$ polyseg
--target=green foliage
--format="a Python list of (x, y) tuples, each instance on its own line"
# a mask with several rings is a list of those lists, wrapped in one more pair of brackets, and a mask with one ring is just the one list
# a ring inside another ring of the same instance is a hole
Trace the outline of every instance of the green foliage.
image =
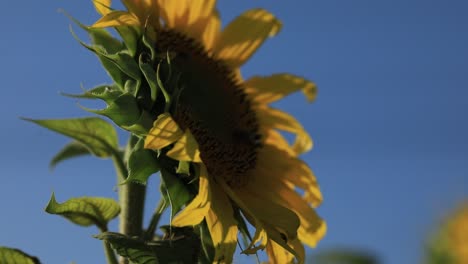
[(20, 250), (6, 247), (0, 247), (0, 263), (11, 264), (40, 264), (40, 262), (38, 258), (27, 254)]
[(88, 148), (87, 148), (82, 144), (81, 143), (76, 141), (72, 141), (59, 151), (52, 159), (49, 165), (51, 169), (55, 168), (57, 164), (65, 160), (73, 158), (80, 156), (87, 155), (91, 154)]
[(112, 156), (118, 150), (118, 143), (117, 134), (113, 126), (107, 122), (99, 118), (78, 118), (76, 119), (65, 119), (45, 120), (23, 119), (29, 121), (56, 132), (69, 137), (83, 144), (90, 152), (99, 157), (104, 158)]
[(54, 193), (51, 198), (45, 210), (47, 213), (60, 215), (80, 226), (86, 226), (95, 225), (102, 231), (107, 231), (107, 223), (116, 217), (120, 212), (120, 207), (118, 203), (112, 199), (96, 197), (87, 197), (73, 198), (63, 203), (57, 203)]
[(146, 184), (148, 178), (153, 174), (159, 171), (160, 167), (158, 162), (156, 153), (154, 151), (145, 149), (143, 148), (144, 142), (143, 140), (140, 140), (134, 147), (131, 151), (128, 160), (127, 168), (129, 173), (129, 175), (125, 182), (136, 182), (142, 184)]
[(171, 172), (164, 168), (161, 168), (161, 193), (166, 201), (171, 207), (171, 215), (173, 216), (182, 209), (183, 206), (193, 199), (194, 194), (187, 184), (186, 185), (178, 175)]
[(200, 243), (198, 237), (191, 230), (191, 228), (178, 228), (172, 227), (162, 240), (145, 242), (141, 240), (129, 237), (118, 233), (108, 232), (102, 233), (94, 237), (109, 242), (119, 255), (128, 258), (134, 263), (140, 264), (157, 263), (197, 263), (199, 253)]

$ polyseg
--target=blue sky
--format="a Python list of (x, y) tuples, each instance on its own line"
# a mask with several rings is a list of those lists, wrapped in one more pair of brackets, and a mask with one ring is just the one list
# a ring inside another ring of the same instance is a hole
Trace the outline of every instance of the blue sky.
[[(314, 138), (315, 146), (311, 152), (303, 156), (318, 176), (325, 199), (318, 211), (327, 220), (329, 232), (316, 251), (337, 247), (371, 250), (381, 257), (383, 263), (417, 263), (421, 258), (424, 240), (437, 222), (461, 200), (468, 198), (468, 125), (466, 121), (468, 88), (468, 5), (467, 1), (405, 0), (383, 1), (357, 0), (243, 1), (220, 0), (219, 8), (226, 23), (242, 11), (255, 7), (266, 7), (284, 22), (283, 30), (276, 38), (269, 40), (243, 69), (244, 75), (290, 72), (315, 80), (319, 88), (317, 101), (309, 105), (301, 95), (295, 95), (279, 103), (279, 107), (297, 116)], [(0, 199), (0, 244), (20, 248), (41, 258), (44, 263), (100, 263), (104, 261), (101, 244), (89, 236), (98, 233), (97, 229), (76, 227), (60, 217), (47, 215), (43, 210), (53, 190), (59, 201), (82, 195), (116, 197), (114, 172), (110, 161), (91, 158), (81, 158), (61, 164), (52, 173), (48, 167), (49, 159), (69, 140), (20, 120), (19, 116), (38, 118), (59, 118), (85, 116), (75, 100), (59, 96), (60, 91), (75, 93), (80, 91), (80, 84), (89, 87), (108, 82), (108, 78), (93, 55), (78, 44), (69, 33), (69, 20), (56, 9), (63, 8), (85, 23), (92, 23), (97, 17), (90, 1), (26, 1), (10, 1), (0, 17), (1, 49), (0, 74), (2, 85), (1, 124), (0, 137), (2, 141)], [(150, 181), (149, 210), (157, 203), (157, 177)]]

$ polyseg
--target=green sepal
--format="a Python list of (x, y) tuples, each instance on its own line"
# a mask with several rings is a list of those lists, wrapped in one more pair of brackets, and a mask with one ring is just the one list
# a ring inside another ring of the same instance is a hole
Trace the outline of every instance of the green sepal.
[(92, 154), (86, 146), (85, 146), (81, 143), (76, 141), (72, 141), (63, 147), (52, 159), (49, 165), (50, 169), (54, 169), (58, 163), (73, 158), (81, 156), (88, 155)]
[[(111, 62), (122, 72), (134, 79), (139, 81), (141, 76), (137, 62), (133, 58), (128, 50), (123, 50), (116, 53), (110, 54), (106, 51), (104, 47), (100, 45), (89, 45), (80, 40), (71, 27), (70, 26), (70, 30), (74, 38), (83, 46), (93, 52), (101, 58), (106, 59)], [(116, 84), (122, 84), (121, 83)]]
[(146, 242), (138, 239), (128, 237), (119, 233), (107, 232), (96, 235), (95, 238), (109, 242), (119, 255), (128, 259), (134, 263), (140, 264), (155, 263), (197, 263), (200, 245), (199, 239), (190, 228), (185, 227), (181, 228), (172, 227), (169, 234), (164, 235), (166, 239)]
[(128, 178), (122, 183), (134, 182), (142, 184), (146, 184), (149, 177), (153, 174), (159, 171), (160, 167), (157, 159), (157, 155), (153, 150), (144, 149), (144, 140), (140, 139), (138, 143), (134, 147), (129, 155), (127, 167), (129, 174)]
[(85, 108), (84, 109), (90, 112), (108, 117), (113, 121), (119, 126), (129, 126), (135, 124), (138, 120), (141, 115), (141, 111), (139, 107), (135, 97), (131, 94), (125, 93), (120, 96), (109, 104), (105, 109), (96, 110)]
[(187, 184), (175, 174), (170, 172), (167, 169), (163, 168), (161, 170), (161, 175), (162, 179), (160, 188), (163, 196), (167, 204), (171, 205), (171, 215), (172, 217), (180, 211), (186, 204), (192, 200), (195, 195)]
[(51, 214), (60, 215), (74, 223), (81, 226), (88, 226), (95, 225), (103, 232), (107, 231), (107, 223), (119, 215), (120, 211), (120, 205), (114, 200), (109, 198), (93, 197), (83, 197), (70, 199), (63, 203), (57, 203), (53, 192), (48, 204), (45, 209), (46, 212)]
[(152, 128), (153, 120), (152, 116), (147, 112), (143, 110), (139, 118), (136, 122), (135, 124), (128, 126), (122, 126), (122, 128), (135, 134), (139, 136), (146, 136), (149, 130)]
[[(91, 38), (92, 42), (97, 50), (101, 50), (102, 53), (107, 54), (114, 54), (122, 51), (126, 48), (120, 41), (112, 37), (111, 34), (104, 29), (94, 28), (84, 25), (76, 19), (64, 12), (66, 16), (70, 19), (81, 28), (87, 32)], [(98, 57), (102, 64), (108, 74), (117, 85), (121, 89), (123, 89), (124, 83), (130, 77), (124, 73), (124, 72), (111, 61), (104, 56), (94, 51), (92, 46), (87, 45), (79, 39), (70, 26), (70, 30), (75, 39), (82, 45), (94, 52)]]
[(178, 167), (175, 173), (182, 174), (190, 175), (190, 162), (184, 161), (179, 161)]
[(203, 259), (202, 263), (214, 263), (215, 255), (215, 248), (213, 244), (206, 220), (205, 220), (199, 225), (198, 226), (198, 230), (201, 242), (201, 247), (203, 254), (200, 256), (204, 258)]
[(127, 79), (124, 85), (124, 91), (135, 96), (137, 96), (139, 90), (141, 85), (140, 86), (141, 82), (139, 81), (138, 81), (131, 79)]
[(74, 94), (62, 93), (62, 95), (69, 97), (75, 98), (92, 99), (99, 99), (104, 101), (109, 104), (110, 103), (117, 99), (117, 98), (123, 94), (123, 91), (116, 85), (101, 85), (84, 92), (83, 94)]
[(115, 28), (121, 37), (128, 50), (130, 55), (134, 57), (137, 52), (139, 39), (141, 38), (142, 32), (140, 28), (135, 26), (117, 26), (119, 27), (115, 27)]
[(37, 257), (29, 255), (22, 251), (18, 249), (11, 248), (5, 247), (0, 247), (0, 263), (9, 263), (30, 264), (39, 264), (41, 263), (39, 259)]
[(156, 101), (158, 89), (158, 82), (157, 78), (156, 73), (151, 65), (152, 64), (144, 63), (143, 60), (142, 54), (139, 59), (139, 64), (141, 71), (143, 74), (150, 88), (150, 92), (151, 102), (153, 103)]
[(118, 149), (118, 143), (117, 134), (113, 126), (109, 123), (99, 118), (89, 117), (88, 118), (39, 120), (29, 119), (24, 118), (24, 120), (32, 122), (48, 129), (69, 137), (83, 144), (93, 154), (98, 157), (105, 158), (114, 155)]

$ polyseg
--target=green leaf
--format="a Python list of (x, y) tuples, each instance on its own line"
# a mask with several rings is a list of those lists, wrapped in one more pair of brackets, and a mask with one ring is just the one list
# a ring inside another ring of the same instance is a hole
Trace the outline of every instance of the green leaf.
[(108, 241), (120, 256), (130, 259), (133, 262), (138, 264), (159, 263), (197, 263), (200, 244), (198, 237), (191, 231), (187, 228), (176, 228), (171, 228), (171, 233), (166, 235), (164, 240), (144, 242), (144, 241), (128, 237), (121, 234), (111, 232), (107, 232), (94, 236), (98, 239)]
[(23, 119), (29, 121), (56, 132), (74, 139), (88, 148), (90, 152), (99, 157), (108, 157), (114, 154), (118, 148), (118, 143), (117, 134), (113, 126), (107, 122), (99, 118), (79, 118), (75, 119), (67, 119), (45, 120)]
[(51, 169), (55, 168), (57, 164), (65, 160), (85, 155), (87, 155), (91, 154), (88, 148), (87, 148), (82, 144), (76, 141), (72, 141), (72, 142), (68, 144), (54, 156), (49, 165)]
[(172, 217), (179, 212), (183, 206), (193, 199), (194, 195), (191, 191), (189, 187), (175, 174), (170, 172), (162, 167), (161, 171), (161, 175), (162, 179), (161, 184), (161, 192), (163, 196), (166, 201), (171, 207), (171, 211)]
[(36, 257), (29, 255), (18, 249), (11, 248), (5, 247), (0, 247), (0, 263), (17, 264), (40, 264), (40, 260)]
[(131, 151), (127, 165), (129, 174), (128, 178), (123, 183), (136, 182), (142, 184), (146, 184), (149, 177), (153, 174), (159, 171), (160, 167), (158, 162), (156, 153), (152, 150), (144, 149), (144, 140), (140, 139), (140, 140)]
[(56, 201), (54, 193), (53, 193), (49, 202), (45, 210), (48, 213), (62, 216), (74, 223), (81, 226), (85, 226), (96, 225), (102, 232), (107, 231), (107, 223), (119, 215), (120, 211), (120, 205), (114, 200), (109, 198), (93, 197), (88, 197), (72, 198), (61, 204)]

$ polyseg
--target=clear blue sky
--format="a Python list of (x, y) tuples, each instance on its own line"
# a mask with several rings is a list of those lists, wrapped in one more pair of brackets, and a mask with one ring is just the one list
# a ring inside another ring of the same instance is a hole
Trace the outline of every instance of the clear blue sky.
[[(262, 48), (243, 69), (246, 76), (284, 72), (292, 72), (314, 80), (320, 86), (317, 102), (308, 105), (300, 95), (290, 97), (279, 105), (299, 118), (315, 139), (315, 149), (303, 157), (313, 168), (321, 184), (325, 200), (319, 212), (328, 221), (329, 231), (317, 250), (339, 247), (373, 250), (386, 264), (417, 263), (421, 258), (423, 241), (437, 221), (460, 200), (468, 197), (468, 127), (466, 116), (468, 109), (468, 2), (460, 0), (409, 0), (377, 1), (369, 0), (233, 1), (221, 0), (219, 7), (225, 22), (246, 9), (260, 6), (269, 9), (284, 22), (283, 31)], [(0, 196), (0, 244), (20, 248), (41, 258), (44, 263), (103, 263), (104, 259), (100, 242), (89, 237), (98, 229), (77, 227), (59, 217), (46, 214), (43, 210), (53, 190), (59, 201), (82, 195), (116, 197), (114, 172), (110, 161), (82, 158), (61, 164), (53, 173), (48, 170), (48, 161), (68, 140), (31, 124), (18, 120), (19, 115), (37, 118), (61, 118), (87, 115), (77, 105), (75, 100), (59, 96), (60, 91), (75, 93), (80, 91), (80, 83), (89, 88), (109, 81), (96, 58), (73, 39), (68, 30), (69, 20), (56, 11), (61, 7), (85, 23), (91, 23), (97, 18), (90, 1), (27, 1), (10, 1), (3, 8), (0, 18), (1, 49), (0, 72), (2, 91), (0, 140), (2, 145)], [(157, 178), (151, 181), (150, 212), (156, 202)]]

